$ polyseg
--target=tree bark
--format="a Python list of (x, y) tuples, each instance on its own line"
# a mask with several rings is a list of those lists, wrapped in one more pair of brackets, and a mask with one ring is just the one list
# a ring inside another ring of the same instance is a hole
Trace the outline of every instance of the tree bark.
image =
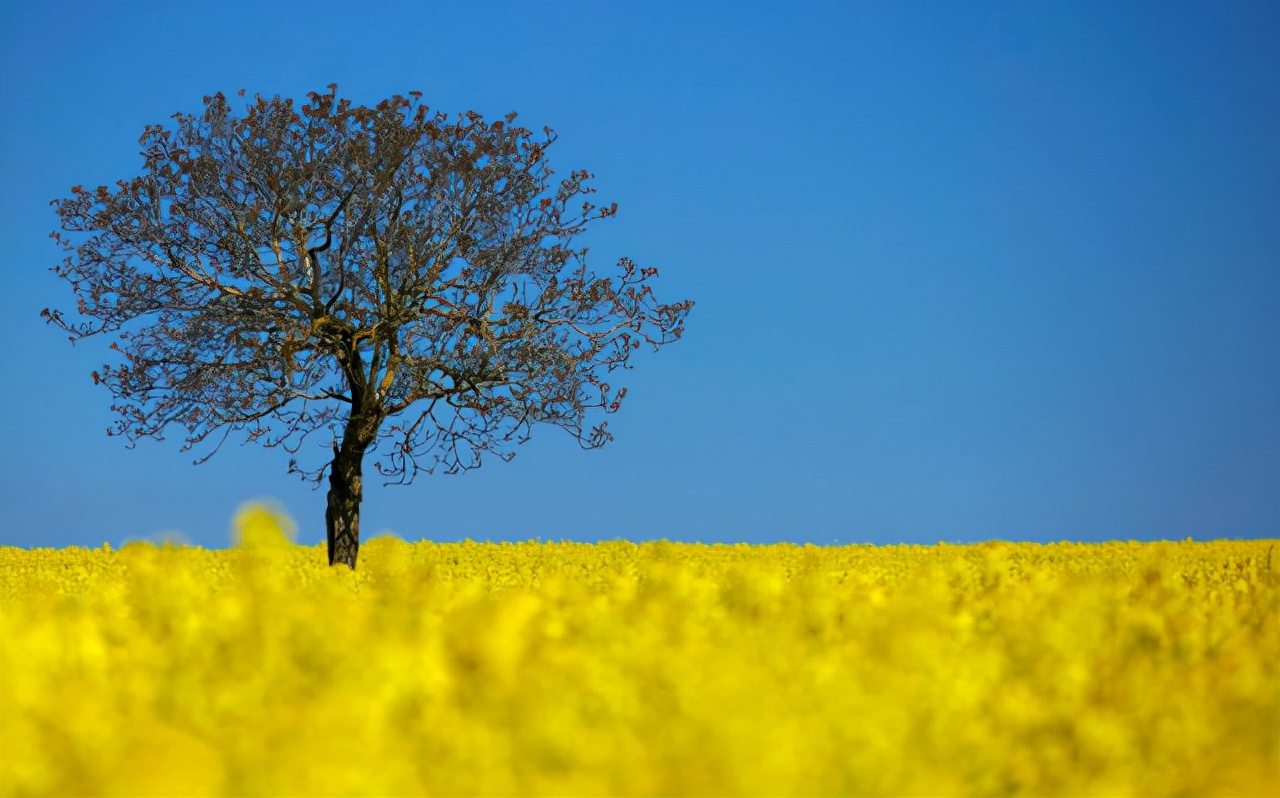
[(348, 421), (341, 446), (336, 448), (330, 471), (330, 485), (327, 499), (326, 524), (329, 566), (341, 563), (355, 569), (359, 546), (359, 516), (362, 497), (362, 464), (365, 453), (375, 438), (379, 420), (375, 417), (352, 416)]
[(344, 443), (336, 454), (331, 467), (329, 492), (327, 498), (326, 525), (329, 565), (344, 563), (354, 570), (359, 546), (359, 515), (362, 496), (362, 468), (363, 452), (355, 452)]

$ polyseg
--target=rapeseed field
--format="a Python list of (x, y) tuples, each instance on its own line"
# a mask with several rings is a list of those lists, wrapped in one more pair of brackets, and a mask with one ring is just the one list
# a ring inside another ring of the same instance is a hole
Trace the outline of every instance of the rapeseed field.
[(358, 571), (327, 568), (323, 549), (290, 544), (286, 520), (254, 507), (238, 519), (242, 542), (228, 551), (134, 542), (119, 549), (0, 550), (0, 796), (177, 795), (1276, 795), (1280, 784), (1280, 552), (1275, 541), (938, 546), (768, 546), (643, 543), (410, 544), (384, 536), (363, 546)]

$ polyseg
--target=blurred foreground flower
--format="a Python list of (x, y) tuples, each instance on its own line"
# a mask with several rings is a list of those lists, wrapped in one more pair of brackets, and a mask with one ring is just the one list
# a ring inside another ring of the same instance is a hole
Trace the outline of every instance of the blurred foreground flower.
[(259, 502), (252, 502), (244, 505), (238, 510), (234, 520), (233, 540), (236, 545), (246, 548), (271, 548), (291, 545), (296, 538), (296, 526), (290, 517), (280, 507)]

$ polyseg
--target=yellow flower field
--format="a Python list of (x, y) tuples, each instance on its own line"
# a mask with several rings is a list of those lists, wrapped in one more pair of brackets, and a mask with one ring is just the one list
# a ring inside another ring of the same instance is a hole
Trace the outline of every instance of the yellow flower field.
[(326, 568), (323, 547), (293, 546), (269, 511), (257, 507), (239, 517), (242, 543), (229, 551), (134, 543), (120, 549), (0, 550), (0, 795), (930, 795), (1276, 795), (1280, 779), (1280, 548), (1275, 541), (946, 546), (716, 546), (664, 543), (410, 544), (384, 536), (364, 545), (357, 571)]

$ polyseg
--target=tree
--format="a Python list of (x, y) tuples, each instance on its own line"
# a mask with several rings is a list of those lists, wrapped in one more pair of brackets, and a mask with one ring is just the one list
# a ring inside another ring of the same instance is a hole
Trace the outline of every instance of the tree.
[(594, 193), (585, 170), (555, 182), (545, 156), (556, 135), (547, 127), (542, 138), (514, 124), (515, 113), (490, 123), (472, 111), (455, 117), (430, 112), (417, 92), (384, 100), (375, 107), (353, 106), (332, 84), (296, 109), (292, 100), (259, 96), (237, 117), (222, 94), (204, 98), (203, 115), (174, 114), (174, 129), (148, 125), (141, 138), (142, 175), (52, 201), (65, 233), (52, 233), (69, 254), (53, 271), (70, 282), (78, 298), (79, 322), (47, 308), (41, 315), (77, 339), (107, 333), (119, 358), (91, 376), (112, 391), (117, 418), (108, 435), (161, 439), (173, 424), (186, 429), (184, 452), (208, 440), (212, 448), (195, 462), (211, 457), (232, 432), (298, 456), (310, 435), (330, 438), (332, 457), (317, 468), (290, 461), (290, 470), (321, 483), (328, 474), (326, 526), (330, 564), (356, 565), (364, 457), (375, 452), (377, 471), (390, 482), (406, 483), (439, 467), (451, 473), (479, 466), (485, 452), (509, 460), (537, 422), (563, 427), (590, 449), (612, 440), (605, 423), (584, 427), (587, 410), (617, 411), (627, 390), (604, 380), (645, 343), (655, 349), (680, 337), (692, 301), (658, 304), (649, 283), (658, 273), (623, 258), (611, 279), (587, 270), (587, 249), (572, 246), (589, 222), (615, 215), (617, 204), (600, 208), (581, 198)]

